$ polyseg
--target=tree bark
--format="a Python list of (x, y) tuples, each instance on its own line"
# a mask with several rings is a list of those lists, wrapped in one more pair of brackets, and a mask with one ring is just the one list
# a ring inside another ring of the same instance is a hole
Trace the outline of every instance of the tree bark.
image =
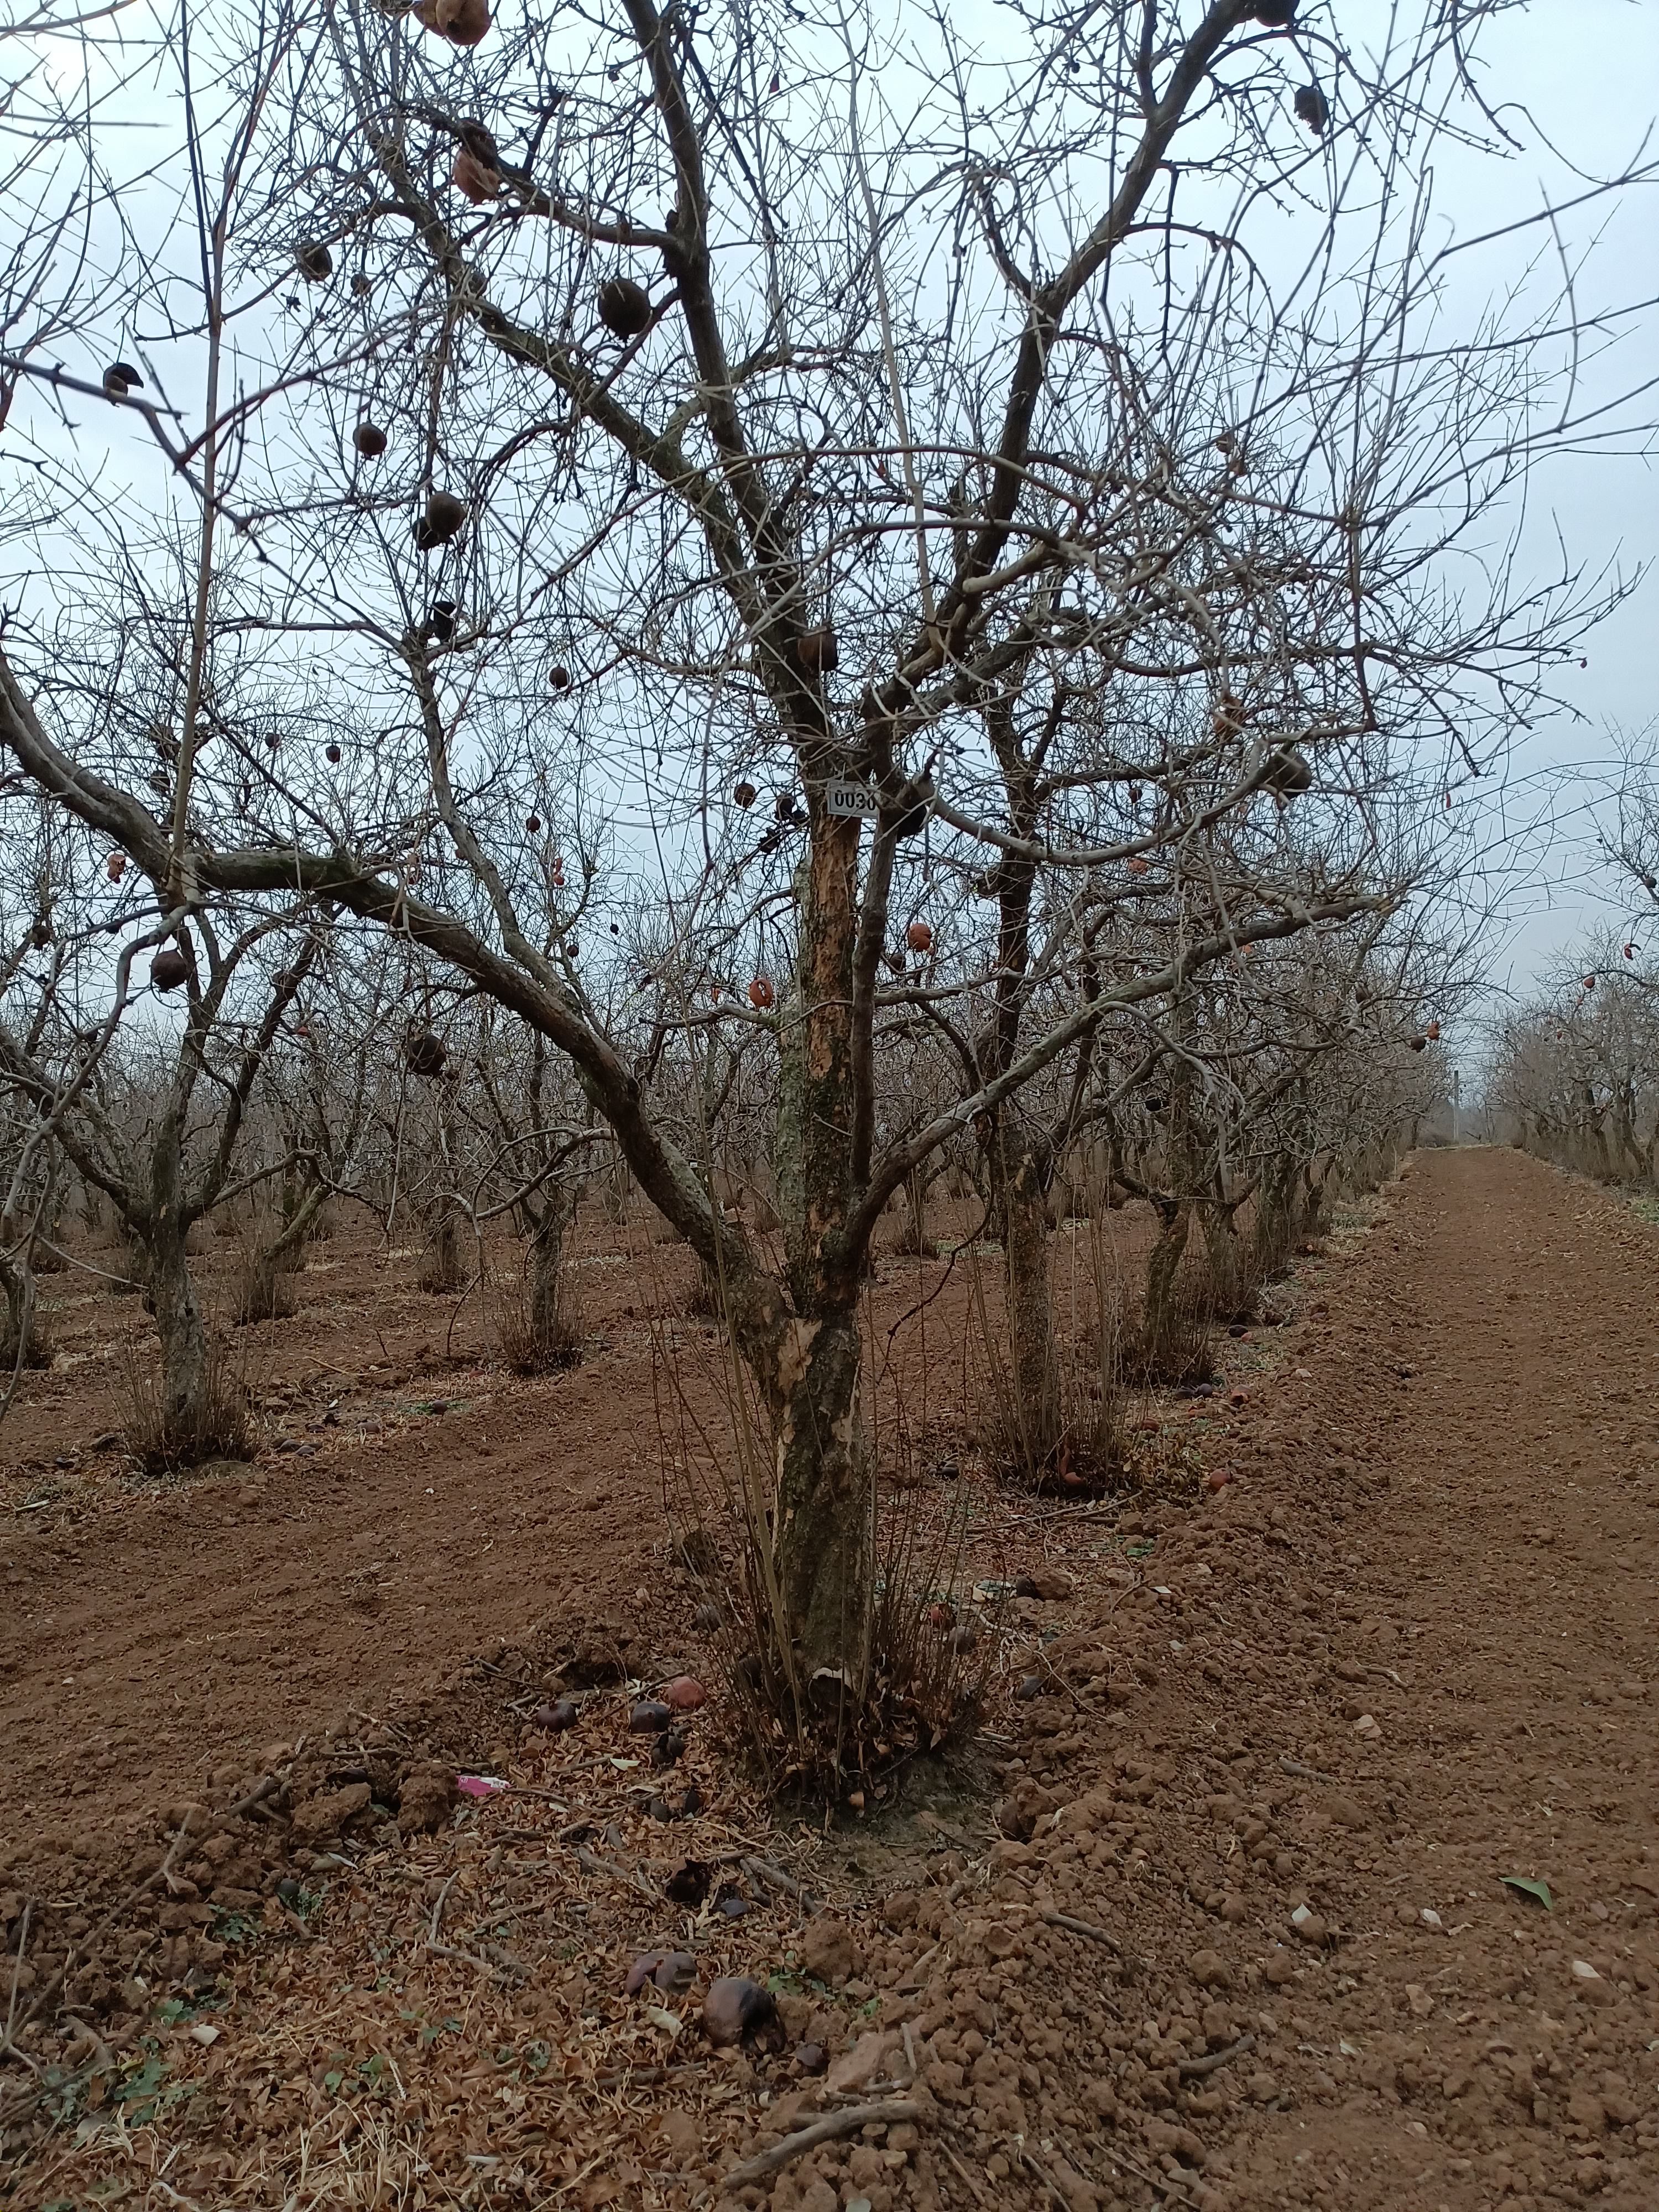
[(32, 1279), (28, 1271), (0, 1256), (0, 1291), (3, 1291), (6, 1314), (3, 1334), (0, 1334), (0, 1395), (3, 1395), (16, 1369), (45, 1364), (43, 1336), (35, 1319)]
[(1217, 1316), (1228, 1322), (1244, 1319), (1249, 1301), (1245, 1265), (1236, 1224), (1236, 1207), (1220, 1200), (1200, 1198), (1195, 1202), (1209, 1264)]
[(1183, 1197), (1158, 1202), (1159, 1230), (1148, 1260), (1143, 1329), (1144, 1342), (1153, 1353), (1166, 1342), (1174, 1319), (1176, 1277), (1188, 1240), (1191, 1221), (1191, 1202)]
[(245, 1323), (276, 1318), (292, 1309), (284, 1303), (283, 1279), (295, 1270), (298, 1253), (311, 1231), (330, 1193), (321, 1179), (313, 1180), (308, 1188), (286, 1178), (283, 1191), (281, 1226), (264, 1243), (255, 1237), (242, 1285), (237, 1318)]
[(149, 1262), (148, 1295), (155, 1316), (162, 1356), (162, 1421), (169, 1442), (187, 1449), (204, 1431), (207, 1407), (208, 1368), (206, 1334), (185, 1251), (185, 1229), (175, 1211), (154, 1222), (146, 1241)]
[(1061, 1442), (1062, 1418), (1058, 1352), (1054, 1328), (1048, 1265), (1047, 1195), (1052, 1165), (1044, 1150), (1030, 1143), (1010, 1142), (1001, 1132), (991, 1148), (989, 1160), (1003, 1231), (1005, 1307), (1009, 1335), (1014, 1420), (1023, 1460), (1033, 1472), (1042, 1468)]
[(192, 1219), (184, 1196), (180, 1119), (176, 1097), (168, 1101), (161, 1114), (150, 1150), (149, 1205), (133, 1226), (142, 1240), (146, 1261), (145, 1300), (155, 1317), (162, 1354), (161, 1421), (168, 1440), (188, 1449), (204, 1425), (208, 1381), (206, 1335), (186, 1254), (186, 1240)]
[(553, 1346), (558, 1343), (563, 1329), (562, 1306), (565, 1239), (574, 1212), (574, 1199), (563, 1188), (554, 1186), (535, 1224), (531, 1245), (528, 1317), (532, 1341), (538, 1346)]
[(459, 1242), (459, 1216), (451, 1200), (445, 1196), (431, 1233), (428, 1258), (423, 1274), (423, 1286), (433, 1292), (444, 1292), (456, 1288), (463, 1279)]
[(861, 1426), (859, 1396), (861, 1346), (855, 1312), (785, 1322), (767, 1367), (766, 1382), (775, 1455), (774, 1538), (778, 1583), (788, 1634), (809, 1676), (821, 1668), (841, 1669), (849, 1681), (856, 1680), (866, 1629), (871, 1567), (872, 1474)]

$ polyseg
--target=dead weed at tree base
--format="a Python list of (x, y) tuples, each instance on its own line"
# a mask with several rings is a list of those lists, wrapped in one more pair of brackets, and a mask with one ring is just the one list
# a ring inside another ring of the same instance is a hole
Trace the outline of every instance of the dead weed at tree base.
[(252, 1457), (258, 1441), (247, 1378), (241, 1366), (223, 1345), (210, 1335), (205, 1348), (203, 1383), (194, 1405), (180, 1416), (167, 1405), (163, 1375), (148, 1345), (131, 1334), (122, 1340), (120, 1391), (126, 1408), (121, 1430), (127, 1449), (148, 1476), (173, 1474), (216, 1460), (244, 1461)]
[(537, 1297), (526, 1267), (518, 1279), (497, 1288), (493, 1296), (492, 1326), (503, 1364), (515, 1375), (527, 1377), (566, 1370), (580, 1364), (584, 1356), (584, 1327), (580, 1307), (568, 1285), (562, 1281), (556, 1301), (550, 1304)]
[[(774, 1519), (775, 1441), (757, 1393), (738, 1358), (729, 1328), (718, 1327), (713, 1345), (694, 1351), (677, 1332), (659, 1334), (658, 1412), (666, 1493), (679, 1527), (678, 1556), (704, 1592), (703, 1624), (718, 1638), (739, 1735), (771, 1790), (788, 1799), (859, 1808), (890, 1790), (891, 1778), (911, 1760), (957, 1743), (979, 1717), (985, 1665), (976, 1635), (958, 1632), (948, 1593), (960, 1563), (965, 1530), (952, 1520), (929, 1520), (918, 1501), (925, 1482), (908, 1429), (882, 1401), (891, 1394), (866, 1389), (861, 1419), (870, 1504), (865, 1571), (836, 1665), (813, 1665), (803, 1655), (788, 1612)], [(681, 1366), (700, 1354), (710, 1358), (721, 1426), (717, 1433), (695, 1414)]]

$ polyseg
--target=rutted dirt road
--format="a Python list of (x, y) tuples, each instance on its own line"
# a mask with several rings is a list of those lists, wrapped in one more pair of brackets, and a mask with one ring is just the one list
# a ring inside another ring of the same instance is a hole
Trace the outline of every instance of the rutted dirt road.
[[(1358, 2212), (1589, 2203), (1644, 2212), (1659, 2204), (1659, 1238), (1617, 1200), (1511, 1152), (1421, 1154), (1358, 1255), (1322, 1269), (1332, 1308), (1243, 1421), (1235, 1457), (1243, 1478), (1213, 1518), (1225, 1534), (1200, 1551), (1187, 1531), (1160, 1571), (1179, 1670), (1134, 1731), (1181, 1752), (1187, 1805), (1158, 1828), (1187, 1866), (1188, 1900), (1224, 1890), (1243, 1902), (1188, 1937), (1222, 1954), (1234, 2023), (1258, 2039), (1212, 2118), (1191, 2117), (1218, 2150), (1206, 2179), (1229, 2207), (1328, 2206)], [(1205, 1766), (1217, 1785), (1207, 1866), (1193, 1787)], [(1194, 1729), (1188, 1690), (1194, 1671), (1221, 1675), (1203, 1725)], [(1503, 1885), (1504, 1875), (1547, 1882), (1554, 1910)], [(1329, 1932), (1310, 1944), (1291, 1924), (1305, 1904)]]

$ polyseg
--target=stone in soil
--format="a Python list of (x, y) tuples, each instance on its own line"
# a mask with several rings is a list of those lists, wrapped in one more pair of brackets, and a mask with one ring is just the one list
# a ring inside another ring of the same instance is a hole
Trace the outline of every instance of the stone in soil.
[(766, 2025), (773, 2017), (775, 2004), (769, 1992), (750, 1978), (719, 1977), (710, 1984), (702, 2008), (702, 2025), (710, 2043), (726, 2048), (738, 2044)]

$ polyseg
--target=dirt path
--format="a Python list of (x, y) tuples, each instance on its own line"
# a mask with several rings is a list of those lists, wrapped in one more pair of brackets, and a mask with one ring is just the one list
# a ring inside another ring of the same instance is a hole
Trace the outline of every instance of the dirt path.
[[(1240, 1635), (1248, 1678), (1212, 1720), (1269, 1814), (1265, 1863), (1243, 1879), (1249, 2003), (1261, 2076), (1231, 2112), (1229, 2204), (1341, 2206), (1344, 2212), (1587, 2202), (1640, 2212), (1659, 2206), (1659, 1239), (1618, 1202), (1511, 1152), (1420, 1155), (1362, 1257), (1328, 1272), (1334, 1313), (1237, 1439), (1246, 1476), (1225, 1513), (1247, 1523), (1231, 1592), (1211, 1613), (1217, 1645)], [(1342, 1938), (1332, 1950), (1297, 1941), (1288, 1916), (1304, 1901)], [(1554, 1911), (1503, 1887), (1504, 1875), (1547, 1881)], [(1284, 1759), (1335, 1775), (1336, 1789), (1284, 1775)], [(1278, 1990), (1256, 1978), (1261, 1969), (1292, 1974)]]

